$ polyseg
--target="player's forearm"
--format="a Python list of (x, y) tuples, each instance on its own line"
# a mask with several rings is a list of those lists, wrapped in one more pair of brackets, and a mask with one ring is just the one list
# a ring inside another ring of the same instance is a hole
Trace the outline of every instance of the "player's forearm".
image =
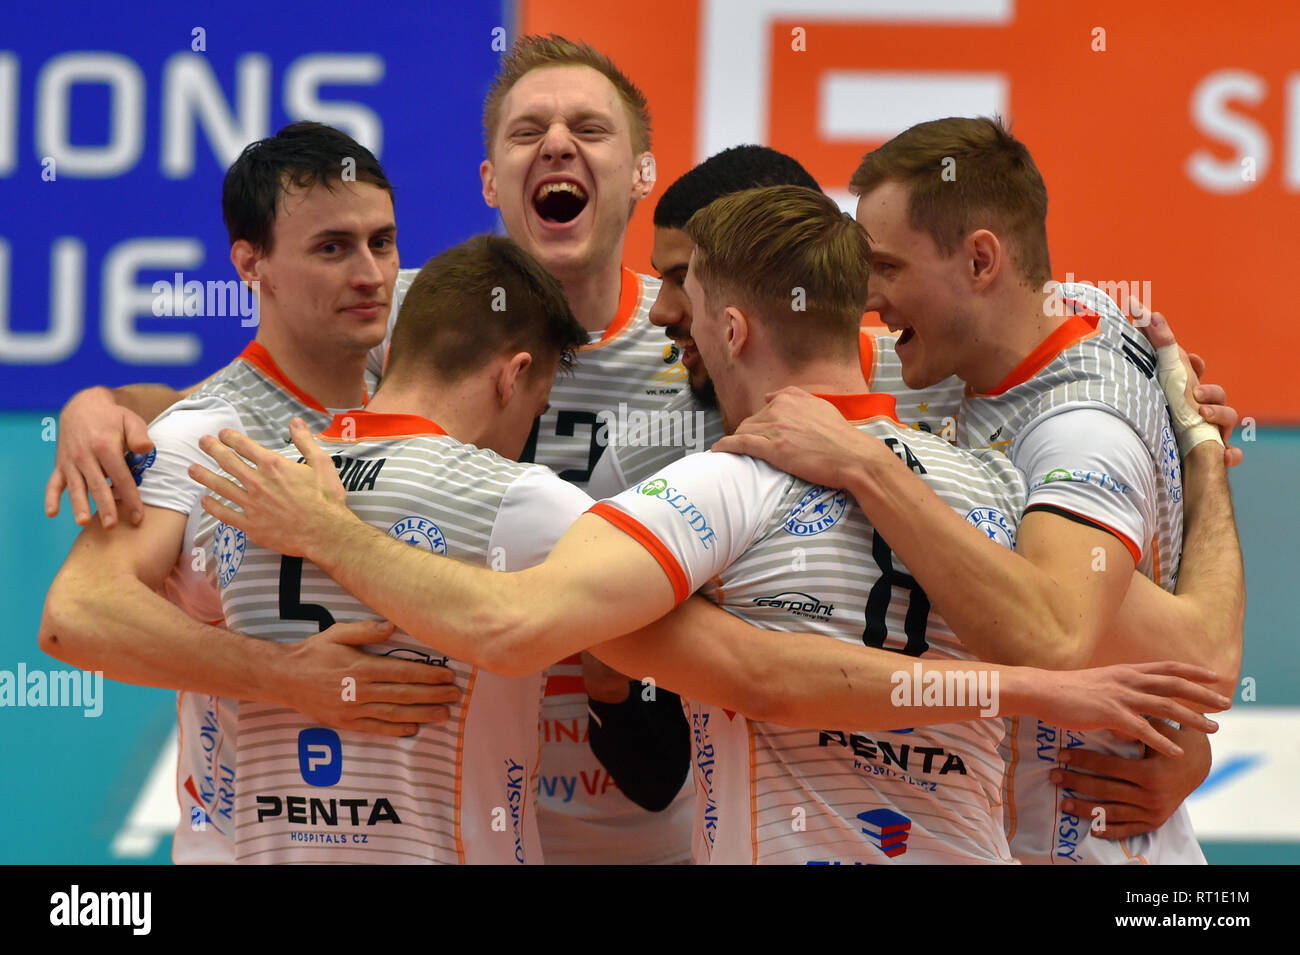
[(1022, 556), (990, 541), (953, 511), (930, 487), (881, 444), (872, 441), (850, 473), (849, 489), (874, 527), (926, 593), (933, 607), (964, 643), (981, 659), (1015, 665), (1062, 669), (1081, 667), (1090, 656), (1100, 633), (1071, 605), (1058, 581)]
[(1170, 594), (1153, 583), (1135, 579), (1112, 628), (1098, 647), (1093, 662), (1100, 665), (1173, 659), (1205, 666), (1222, 675), (1218, 690), (1231, 695), (1240, 669), (1244, 615), (1244, 572), (1221, 447), (1206, 441), (1192, 450), (1185, 463), (1184, 510), (1184, 546), (1176, 590)]
[(119, 405), (135, 413), (147, 422), (151, 421), (183, 397), (182, 393), (166, 385), (139, 383), (108, 389), (114, 401)]
[(132, 576), (83, 574), (70, 567), (57, 577), (47, 597), (39, 637), (40, 648), (58, 659), (122, 682), (229, 697), (283, 703), (284, 683), (280, 678), (284, 647), (195, 621), (176, 606)]
[[(679, 695), (741, 712), (750, 718), (798, 728), (892, 727), (946, 723), (995, 715), (1000, 682), (1014, 670), (1009, 688), (1017, 705), (1025, 706), (1030, 699), (1022, 669), (975, 662), (918, 660), (885, 650), (857, 646), (827, 636), (757, 629), (697, 596), (649, 627), (591, 648), (591, 652), (610, 666), (644, 680), (648, 678)], [(949, 680), (947, 673), (973, 678), (970, 705), (937, 705), (933, 693), (923, 697), (924, 680)], [(973, 689), (981, 685), (979, 671), (984, 671), (983, 686), (993, 694), (981, 703)], [(910, 688), (920, 679), (915, 696)]]
[(1204, 442), (1194, 448), (1184, 461), (1184, 541), (1178, 581), (1175, 592), (1179, 600), (1188, 600), (1196, 609), (1212, 654), (1211, 661), (1204, 664), (1235, 680), (1241, 665), (1245, 604), (1244, 566), (1233, 511), (1229, 484), (1221, 447), (1213, 442)]
[[(520, 676), (537, 671), (581, 647), (551, 655), (536, 643), (549, 622), (539, 609), (544, 600), (527, 596), (517, 573), (500, 573), (427, 552), (395, 539), (342, 510), (328, 532), (317, 536), (306, 556), (362, 602), (413, 637), (450, 656), (506, 676)], [(538, 606), (536, 614), (526, 611)]]

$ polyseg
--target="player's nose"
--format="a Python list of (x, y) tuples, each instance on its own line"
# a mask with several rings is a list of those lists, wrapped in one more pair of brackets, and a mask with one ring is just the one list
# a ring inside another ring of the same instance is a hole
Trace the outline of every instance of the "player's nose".
[(549, 160), (573, 158), (575, 151), (574, 139), (566, 123), (556, 121), (549, 126), (543, 139), (541, 148), (542, 156)]
[(678, 324), (688, 317), (683, 314), (683, 309), (665, 283), (661, 288), (647, 316), (652, 324), (667, 329)]

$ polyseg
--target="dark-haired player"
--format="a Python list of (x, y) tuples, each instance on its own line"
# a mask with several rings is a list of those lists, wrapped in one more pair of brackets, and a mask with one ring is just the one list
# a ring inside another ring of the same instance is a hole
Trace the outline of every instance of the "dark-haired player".
[[(228, 171), (223, 190), (223, 212), (231, 240), (231, 259), (241, 280), (260, 284), (260, 320), (255, 338), (235, 360), (153, 424), (149, 438), (155, 448), (134, 469), (144, 507), (141, 520), (111, 531), (98, 521), (84, 529), (48, 592), (40, 634), (40, 647), (55, 657), (121, 681), (179, 689), (180, 759), (176, 788), (183, 812), (172, 849), (176, 862), (228, 862), (234, 859), (230, 838), (237, 769), (234, 730), (237, 699), (287, 705), (333, 725), (389, 735), (409, 734), (417, 723), (446, 718), (444, 705), (457, 697), (448, 669), (365, 654), (357, 646), (384, 638), (373, 624), (341, 624), (297, 646), (268, 643), (221, 629), (222, 611), (194, 544), (202, 489), (186, 477), (189, 464), (206, 460), (196, 442), (214, 427), (244, 427), (271, 444), (284, 443), (287, 423), (296, 415), (324, 428), (333, 409), (356, 407), (366, 401), (365, 358), (384, 333), (398, 261), (391, 187), (375, 157), (351, 138), (327, 126), (304, 121), (249, 146)], [(338, 688), (343, 677), (355, 679), (355, 702), (345, 701)], [(356, 181), (340, 179), (345, 156), (356, 161)]]

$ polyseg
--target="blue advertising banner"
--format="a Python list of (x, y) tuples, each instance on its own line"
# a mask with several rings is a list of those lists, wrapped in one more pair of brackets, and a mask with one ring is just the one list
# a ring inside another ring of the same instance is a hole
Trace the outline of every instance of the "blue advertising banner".
[(148, 0), (123, 7), (87, 3), (52, 20), (47, 9), (22, 4), (6, 11), (0, 57), (0, 409), (52, 409), (86, 385), (156, 381), (188, 386), (229, 361), (254, 334), (251, 297), (237, 287), (220, 210), (221, 177), (245, 145), (297, 119), (312, 119), (339, 127), (376, 153), (394, 185), (403, 266), (417, 266), (448, 245), (496, 225), (496, 214), (482, 202), (478, 169), (483, 156), (480, 109), (502, 51), (515, 39), (503, 4), (492, 0), (446, 3), (386, 3), (381, 7), (341, 0), (235, 9)]

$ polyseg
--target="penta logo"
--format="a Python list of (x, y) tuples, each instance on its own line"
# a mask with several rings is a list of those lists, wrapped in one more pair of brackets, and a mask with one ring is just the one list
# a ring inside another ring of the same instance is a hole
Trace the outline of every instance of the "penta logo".
[(910, 831), (911, 819), (887, 807), (858, 813), (857, 817), (863, 824), (860, 830), (880, 847), (881, 851), (888, 857), (893, 858), (905, 853), (907, 848), (906, 844)]
[(300, 732), (298, 740), (298, 752), (300, 772), (304, 781), (312, 786), (329, 787), (337, 784), (341, 778), (342, 768), (341, 739), (335, 731), (322, 727), (311, 727)]

